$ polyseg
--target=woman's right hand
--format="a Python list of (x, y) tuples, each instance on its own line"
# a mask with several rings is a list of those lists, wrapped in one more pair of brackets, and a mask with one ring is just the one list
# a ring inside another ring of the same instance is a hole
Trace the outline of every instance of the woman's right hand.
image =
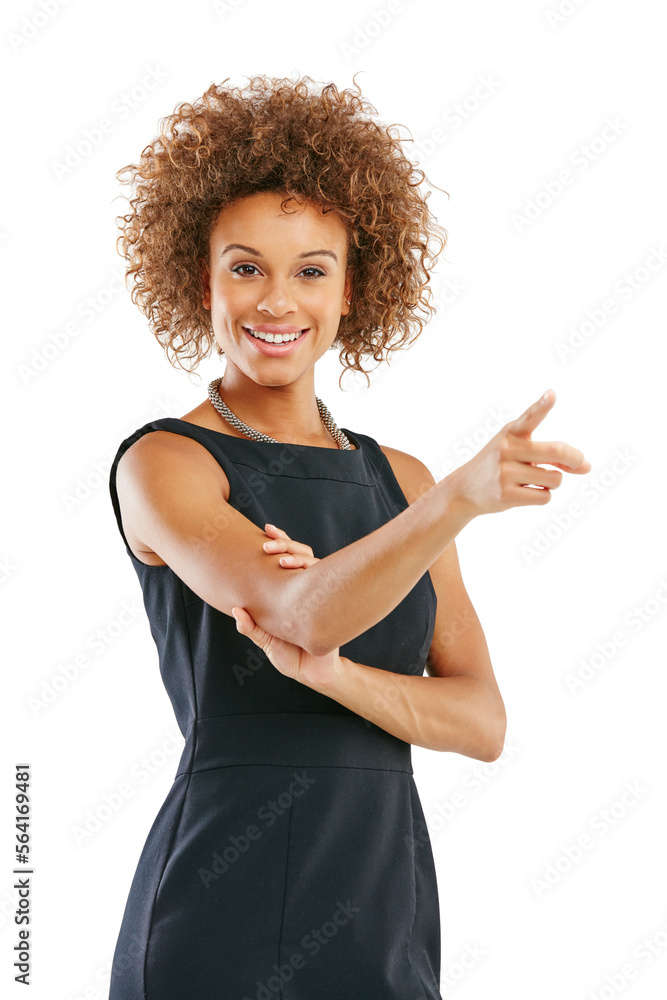
[[(550, 388), (541, 398), (527, 408), (519, 417), (505, 425), (473, 459), (461, 466), (443, 480), (449, 484), (462, 508), (471, 518), (483, 514), (503, 511), (518, 506), (547, 504), (551, 498), (551, 490), (559, 487), (562, 481), (562, 473), (558, 469), (577, 474), (587, 474), (592, 466), (579, 450), (563, 442), (539, 442), (531, 440), (531, 435), (555, 403), (555, 393)], [(557, 469), (542, 469), (540, 463), (557, 466)]]

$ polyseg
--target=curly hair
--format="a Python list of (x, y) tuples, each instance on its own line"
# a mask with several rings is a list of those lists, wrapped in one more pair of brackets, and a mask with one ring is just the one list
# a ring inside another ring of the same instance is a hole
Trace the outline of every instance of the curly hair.
[[(430, 303), (429, 270), (447, 242), (447, 231), (436, 224), (419, 187), (426, 175), (407, 159), (393, 125), (384, 127), (374, 119), (378, 111), (364, 99), (353, 77), (354, 90), (339, 90), (332, 82), (312, 91), (308, 75), (295, 80), (254, 75), (245, 90), (212, 84), (196, 102), (179, 104), (172, 115), (160, 120), (160, 134), (143, 150), (138, 163), (126, 165), (115, 174), (120, 183), (132, 185), (129, 213), (116, 218), (122, 234), (117, 238), (117, 251), (127, 260), (126, 283), (131, 279), (131, 299), (142, 310), (171, 363), (191, 372), (215, 345), (209, 310), (203, 306), (200, 259), (209, 260), (209, 238), (219, 212), (236, 199), (259, 191), (275, 191), (301, 202), (304, 198), (328, 211), (338, 212), (348, 231), (348, 264), (352, 267), (353, 291), (351, 311), (341, 319), (334, 347), (339, 346), (342, 366), (367, 374), (360, 361), (368, 356), (381, 363), (393, 351), (413, 342), (435, 310)], [(188, 369), (180, 359), (195, 363)]]

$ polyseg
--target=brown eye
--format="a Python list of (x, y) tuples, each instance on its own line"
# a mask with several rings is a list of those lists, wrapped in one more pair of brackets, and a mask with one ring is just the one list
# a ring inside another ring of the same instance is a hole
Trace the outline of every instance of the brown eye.
[(233, 273), (240, 273), (240, 269), (243, 268), (255, 268), (255, 265), (245, 264), (241, 264), (236, 266), (231, 269)]

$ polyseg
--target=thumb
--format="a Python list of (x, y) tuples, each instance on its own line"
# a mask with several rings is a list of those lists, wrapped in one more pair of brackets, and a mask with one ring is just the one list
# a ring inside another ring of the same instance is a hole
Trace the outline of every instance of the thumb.
[(273, 637), (262, 628), (256, 624), (252, 617), (245, 609), (236, 606), (231, 609), (232, 614), (236, 621), (237, 631), (247, 636), (268, 655), (268, 649), (271, 643)]
[(508, 425), (513, 434), (523, 436), (529, 436), (541, 422), (555, 403), (555, 393), (552, 389), (548, 389), (539, 399), (532, 404), (517, 418)]
[(258, 627), (255, 622), (245, 609), (236, 606), (231, 609), (231, 612), (236, 622), (237, 630), (243, 633), (247, 633)]

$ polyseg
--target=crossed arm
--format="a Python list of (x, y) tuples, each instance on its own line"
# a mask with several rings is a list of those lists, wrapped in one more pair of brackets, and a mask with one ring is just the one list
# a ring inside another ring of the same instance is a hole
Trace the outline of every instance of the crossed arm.
[[(453, 540), (431, 566), (429, 570), (438, 601), (433, 637), (426, 664), (427, 676), (404, 675), (358, 663), (340, 655), (337, 648), (323, 656), (316, 656), (258, 626), (246, 610), (238, 607), (232, 609), (239, 630), (259, 646), (278, 670), (336, 701), (404, 741), (434, 750), (455, 752), (484, 761), (493, 761), (501, 754), (505, 738), (506, 722), (505, 708), (494, 674), (484, 633), (462, 581), (456, 548)], [(278, 527), (266, 524), (263, 548), (267, 554), (286, 553), (278, 562), (285, 571), (300, 571), (318, 561), (309, 546), (292, 539)], [(401, 483), (407, 496), (414, 492), (406, 480)], [(401, 470), (395, 468), (399, 482)]]

